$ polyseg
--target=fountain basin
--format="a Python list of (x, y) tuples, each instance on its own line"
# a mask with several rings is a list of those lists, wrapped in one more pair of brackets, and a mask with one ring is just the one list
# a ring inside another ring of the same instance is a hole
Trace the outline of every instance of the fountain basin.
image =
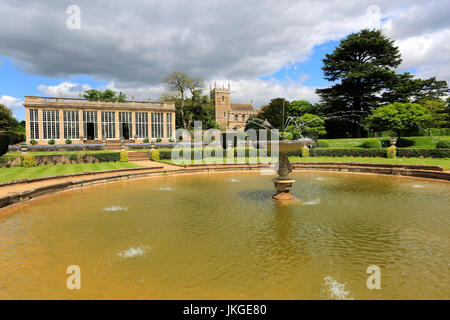
[[(50, 195), (10, 208), (0, 216), (0, 299), (283, 299), (450, 299), (448, 281), (450, 216), (448, 212), (448, 182), (430, 181), (420, 179), (341, 173), (295, 173), (291, 175), (298, 182), (292, 186), (291, 193), (304, 201), (287, 206), (271, 200), (272, 188), (265, 175), (237, 172), (163, 177), (110, 183)], [(376, 264), (381, 268), (382, 290), (368, 290), (366, 267)], [(81, 290), (68, 290), (66, 285), (68, 265), (78, 265), (81, 270)]]

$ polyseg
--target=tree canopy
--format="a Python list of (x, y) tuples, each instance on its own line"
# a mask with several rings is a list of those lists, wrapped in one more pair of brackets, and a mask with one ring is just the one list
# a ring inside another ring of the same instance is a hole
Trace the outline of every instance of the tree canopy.
[(432, 115), (429, 109), (419, 104), (411, 103), (401, 103), (395, 102), (395, 103), (382, 106), (375, 109), (370, 116), (365, 119), (365, 124), (368, 129), (376, 131), (386, 131), (390, 130), (395, 132), (399, 137), (413, 133), (413, 134), (426, 127), (430, 122), (432, 118)]
[(117, 95), (116, 96), (116, 92), (109, 89), (107, 89), (103, 92), (99, 90), (91, 89), (90, 90), (86, 90), (84, 94), (83, 93), (83, 97), (91, 101), (98, 101), (96, 100), (105, 101), (117, 101), (122, 102), (126, 101), (126, 95), (121, 92)]
[(15, 118), (12, 113), (11, 109), (2, 104), (0, 104), (0, 131), (7, 131), (12, 130), (19, 126), (19, 123)]
[[(180, 102), (178, 108), (178, 115), (181, 124), (184, 129), (188, 129), (193, 121), (192, 113), (187, 110), (185, 106), (185, 101), (186, 93), (190, 92), (192, 96), (192, 99), (194, 99), (194, 95), (195, 91), (203, 89), (203, 78), (191, 78), (188, 74), (180, 72), (173, 72), (164, 79), (164, 83), (167, 85), (168, 89), (172, 92), (172, 96), (176, 96), (173, 93), (180, 98)], [(192, 104), (193, 106), (194, 100), (191, 100)]]
[(322, 89), (316, 91), (331, 112), (342, 111), (348, 111), (348, 116), (356, 125), (355, 134), (361, 137), (361, 127), (360, 122), (363, 117), (369, 114), (371, 109), (375, 107), (379, 99), (377, 94), (384, 88), (386, 83), (393, 81), (395, 77), (395, 68), (399, 66), (402, 60), (397, 46), (379, 30), (372, 30), (364, 29), (359, 32), (351, 34), (336, 47), (333, 53), (326, 55), (323, 68), (325, 79), (334, 83), (331, 87)]

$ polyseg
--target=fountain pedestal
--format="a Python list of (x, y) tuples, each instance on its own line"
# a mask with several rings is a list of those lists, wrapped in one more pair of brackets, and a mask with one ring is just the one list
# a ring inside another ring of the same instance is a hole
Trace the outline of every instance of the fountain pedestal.
[[(278, 177), (273, 180), (276, 193), (271, 197), (275, 200), (282, 201), (297, 200), (290, 192), (292, 185), (296, 180), (290, 178), (289, 175), (293, 170), (292, 164), (290, 162), (288, 156), (289, 152), (295, 151), (306, 145), (310, 145), (314, 142), (309, 139), (302, 139), (298, 140), (285, 140), (279, 141), (279, 152), (278, 171), (277, 169)], [(269, 143), (268, 148), (273, 149)]]
[(275, 189), (276, 189), (276, 193), (271, 197), (275, 200), (293, 200), (297, 199), (289, 192), (295, 180), (289, 178), (288, 176), (293, 170), (292, 165), (288, 158), (288, 153), (280, 150), (279, 156), (278, 167), (277, 172), (279, 176), (273, 180)]

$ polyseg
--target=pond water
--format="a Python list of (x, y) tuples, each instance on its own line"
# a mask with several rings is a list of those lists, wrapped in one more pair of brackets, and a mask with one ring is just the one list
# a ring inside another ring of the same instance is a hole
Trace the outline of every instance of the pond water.
[[(289, 206), (272, 201), (273, 185), (269, 176), (252, 173), (225, 173), (164, 177), (110, 183), (47, 196), (3, 211), (0, 215), (0, 298), (83, 299), (420, 299), (450, 299), (449, 271), (450, 259), (450, 183), (384, 176), (309, 172), (292, 175), (296, 180), (292, 192), (300, 201)], [(81, 290), (70, 290), (66, 288), (67, 268), (75, 264), (81, 269)], [(371, 264), (380, 267), (381, 289), (369, 290), (366, 284), (369, 275), (366, 271)]]

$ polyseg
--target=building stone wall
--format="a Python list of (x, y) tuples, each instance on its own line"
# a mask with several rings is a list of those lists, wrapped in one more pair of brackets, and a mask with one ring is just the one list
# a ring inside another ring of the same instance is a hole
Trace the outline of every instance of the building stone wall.
[(235, 104), (231, 103), (230, 92), (231, 94), (230, 85), (228, 83), (228, 88), (218, 88), (214, 84), (214, 88), (210, 88), (210, 97), (215, 109), (215, 119), (219, 126), (224, 129), (228, 129), (241, 130), (245, 129), (245, 124), (249, 117), (256, 114), (252, 104)]
[[(163, 113), (162, 131), (162, 135), (161, 139), (166, 141), (175, 136), (175, 103), (143, 102), (132, 101), (120, 102), (93, 101), (82, 99), (59, 98), (32, 96), (25, 96), (24, 108), (25, 106), (26, 136), (27, 143), (31, 142), (30, 114), (30, 110), (37, 110), (38, 116), (39, 139), (34, 139), (40, 144), (48, 144), (49, 139), (44, 139), (44, 110), (52, 110), (57, 112), (59, 116), (59, 139), (54, 139), (56, 144), (64, 144), (66, 139), (65, 135), (64, 118), (64, 112), (65, 110), (78, 112), (78, 128), (79, 136), (70, 138), (74, 144), (84, 143), (87, 139), (87, 134), (84, 130), (83, 115), (83, 111), (91, 111), (96, 112), (97, 118), (97, 138), (95, 141), (100, 142), (103, 140), (102, 133), (102, 121), (101, 116), (103, 111), (110, 112), (114, 112), (114, 126), (115, 136), (109, 140), (121, 140), (120, 133), (119, 112), (132, 112), (131, 128), (128, 127), (128, 131), (129, 139), (133, 139), (136, 134), (136, 112), (147, 113), (148, 121), (148, 134), (147, 138), (150, 140), (157, 138), (152, 136), (152, 113)], [(167, 132), (167, 114), (172, 114), (172, 132)], [(142, 142), (145, 138), (139, 137), (136, 142)]]

